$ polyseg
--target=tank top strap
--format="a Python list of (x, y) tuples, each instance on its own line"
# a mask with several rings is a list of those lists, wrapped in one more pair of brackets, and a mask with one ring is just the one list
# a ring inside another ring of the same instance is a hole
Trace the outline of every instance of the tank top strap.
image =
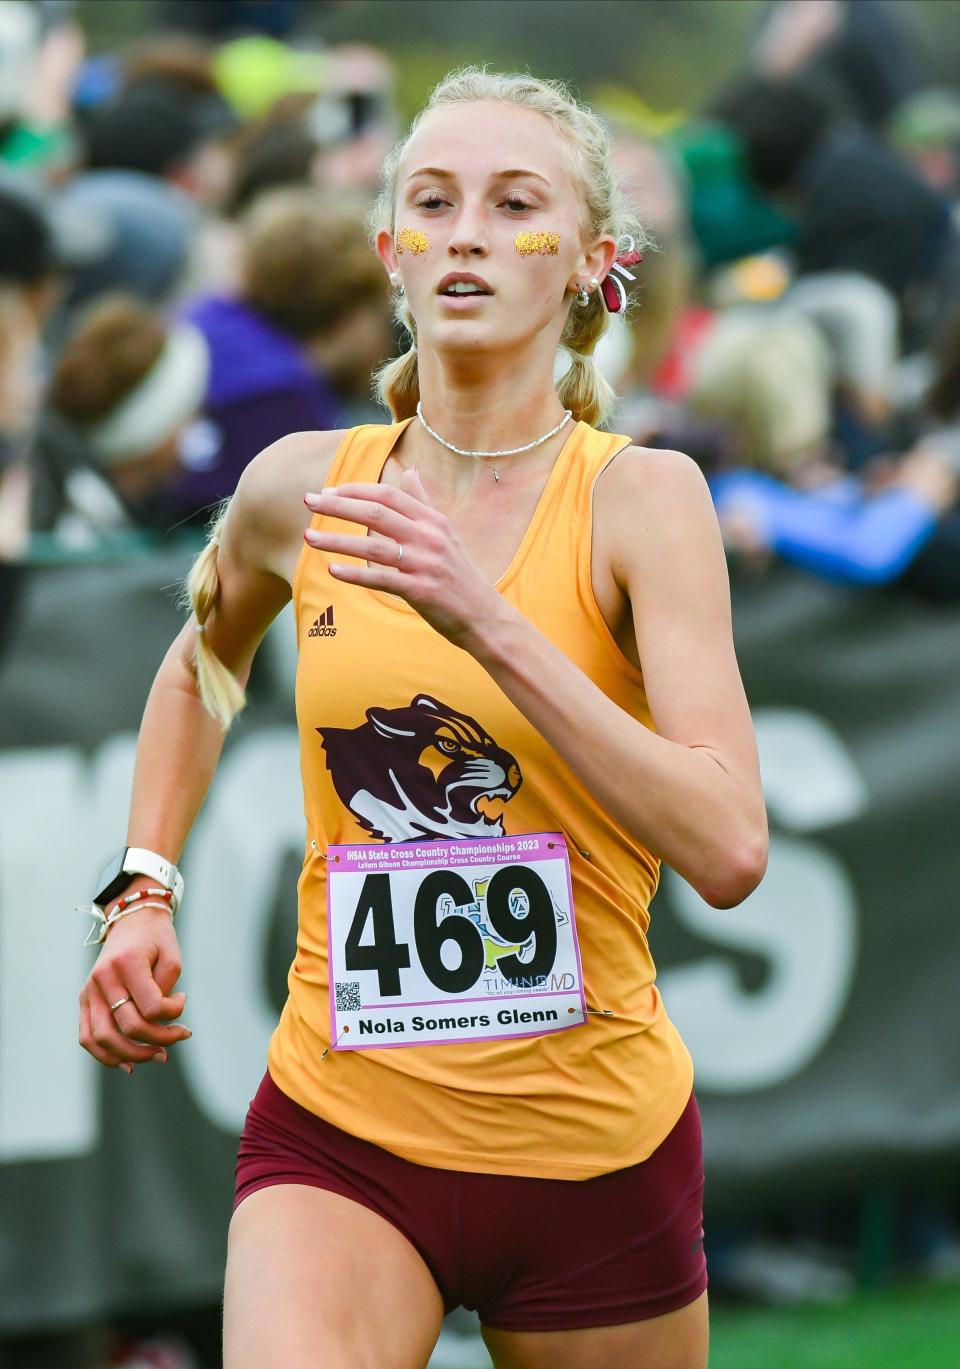
[(387, 458), (403, 432), (414, 419), (410, 417), (390, 424), (369, 423), (359, 425), (347, 430), (331, 464), (326, 483), (332, 487), (348, 483), (378, 483)]
[(586, 429), (580, 455), (571, 484), (570, 495), (575, 504), (570, 514), (579, 531), (576, 550), (577, 576), (581, 593), (597, 619), (601, 618), (593, 593), (592, 584), (593, 508), (595, 488), (598, 478), (617, 454), (632, 444), (632, 438), (622, 434), (602, 432), (591, 427)]
[(591, 560), (593, 536), (593, 497), (597, 479), (612, 459), (633, 441), (628, 435), (601, 431), (581, 421), (570, 447), (563, 455), (563, 468), (555, 485), (549, 509), (544, 510), (543, 524), (526, 557), (525, 573), (541, 583), (558, 587), (565, 585), (575, 592), (592, 617), (599, 617), (592, 590)]
[[(331, 487), (351, 483), (378, 483), (384, 465), (400, 435), (413, 419), (406, 419), (390, 424), (362, 424), (344, 430), (326, 476), (325, 485)], [(308, 568), (329, 564), (335, 555), (311, 547), (305, 542), (298, 556), (291, 583), (294, 606), (299, 622), (299, 605)], [(364, 535), (367, 529), (361, 524), (352, 524), (315, 511), (310, 518), (309, 528), (318, 531)], [(318, 568), (312, 574), (319, 574)]]

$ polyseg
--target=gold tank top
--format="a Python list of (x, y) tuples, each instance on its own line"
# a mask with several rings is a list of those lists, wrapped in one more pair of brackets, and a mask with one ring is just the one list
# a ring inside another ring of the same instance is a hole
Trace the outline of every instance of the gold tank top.
[[(288, 1096), (332, 1124), (416, 1163), (449, 1169), (580, 1180), (642, 1161), (661, 1143), (679, 1117), (693, 1088), (693, 1060), (664, 1007), (647, 938), (650, 903), (659, 881), (659, 860), (613, 820), (474, 658), (439, 635), (401, 597), (336, 581), (326, 570), (335, 555), (303, 545), (292, 584), (299, 653), (296, 696), (308, 841), (298, 888), (298, 945), (288, 978), (289, 994), (267, 1052), (270, 1074)], [(585, 1024), (543, 1035), (370, 1050), (331, 1049), (327, 930), (327, 849), (330, 845), (545, 832), (565, 835), (588, 1018)], [(549, 475), (534, 515), (496, 589), (622, 709), (654, 731), (641, 673), (623, 656), (598, 609), (591, 582), (592, 497), (597, 476), (630, 439), (580, 422), (574, 425)], [(376, 482), (408, 421), (362, 425), (345, 431), (326, 483)], [(472, 793), (465, 780), (493, 756), (508, 775), (495, 796)], [(365, 532), (314, 514), (313, 528)], [(444, 765), (430, 742), (439, 728), (448, 738)], [(416, 750), (399, 744), (416, 731)]]

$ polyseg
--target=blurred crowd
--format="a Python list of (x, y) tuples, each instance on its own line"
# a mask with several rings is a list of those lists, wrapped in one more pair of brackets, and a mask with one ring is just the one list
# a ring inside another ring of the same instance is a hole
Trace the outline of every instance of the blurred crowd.
[[(119, 546), (145, 552), (204, 523), (256, 452), (286, 432), (390, 420), (371, 398), (371, 371), (399, 349), (384, 270), (367, 242), (365, 220), (384, 156), (401, 132), (394, 63), (386, 52), (358, 44), (331, 46), (297, 31), (302, 8), (288, 0), (157, 0), (144, 38), (121, 53), (92, 52), (71, 3), (0, 2), (0, 647), (14, 623), (25, 583), (38, 561)], [(758, 576), (781, 560), (836, 584), (945, 602), (960, 599), (960, 90), (929, 85), (911, 7), (886, 0), (779, 0), (764, 7), (739, 71), (706, 91), (699, 110), (654, 110), (637, 90), (608, 86), (584, 92), (613, 130), (618, 168), (657, 243), (639, 268), (630, 308), (601, 341), (596, 357), (622, 399), (611, 428), (645, 445), (678, 447), (696, 458), (709, 482), (730, 560)], [(788, 1301), (792, 1290), (838, 1289), (821, 1259), (786, 1267), (762, 1256), (742, 1287)], [(913, 1228), (918, 1250), (958, 1271), (960, 1246), (935, 1212)]]
[(627, 92), (610, 92), (608, 115), (616, 130), (620, 164), (662, 248), (644, 261), (640, 302), (617, 354), (615, 383), (625, 402), (617, 426), (646, 444), (678, 446), (697, 458), (708, 477), (730, 555), (760, 570), (777, 558), (844, 585), (893, 587), (928, 599), (955, 600), (960, 594), (960, 386), (960, 247), (957, 206), (960, 189), (960, 91), (924, 88), (907, 15), (895, 6), (855, 0), (788, 0), (770, 7), (741, 74), (709, 95), (697, 115), (664, 117)]
[[(204, 521), (257, 451), (286, 431), (386, 420), (371, 398), (370, 372), (397, 347), (384, 274), (366, 239), (365, 218), (384, 155), (400, 132), (392, 59), (372, 46), (304, 43), (295, 32), (300, 7), (282, 1), (155, 4), (150, 34), (122, 54), (91, 53), (70, 5), (6, 0), (0, 11), (0, 521), (4, 613), (13, 612), (17, 564), (52, 548), (78, 552), (118, 538), (144, 544)], [(730, 556), (759, 572), (779, 558), (828, 580), (951, 600), (960, 595), (960, 91), (925, 86), (914, 24), (887, 0), (782, 0), (767, 7), (739, 73), (690, 113), (654, 110), (633, 90), (604, 86), (592, 100), (614, 130), (618, 168), (655, 237), (626, 314), (602, 341), (596, 355), (623, 400), (613, 426), (647, 445), (674, 445), (693, 454), (708, 478)]]
[[(283, 4), (156, 5), (156, 32), (120, 56), (92, 53), (69, 5), (6, 0), (0, 6), (0, 574), (0, 634), (15, 612), (17, 591), (36, 558), (126, 545), (139, 550), (207, 518), (257, 451), (291, 430), (342, 427), (384, 417), (370, 396), (370, 373), (394, 348), (386, 277), (366, 238), (365, 215), (385, 155), (398, 135), (391, 63), (383, 53), (361, 45), (299, 48), (284, 41), (297, 7)], [(255, 21), (234, 33), (233, 17)]]

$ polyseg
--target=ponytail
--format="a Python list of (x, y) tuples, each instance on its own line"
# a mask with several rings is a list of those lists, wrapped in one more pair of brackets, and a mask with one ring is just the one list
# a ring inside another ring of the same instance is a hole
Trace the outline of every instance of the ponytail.
[(571, 364), (556, 384), (558, 396), (565, 409), (571, 409), (574, 420), (581, 420), (593, 426), (599, 426), (610, 416), (616, 403), (616, 394), (592, 357), (594, 350), (609, 326), (609, 317), (599, 290), (591, 293), (589, 305), (583, 306), (576, 302), (572, 304), (560, 339), (561, 346), (570, 354)]
[(193, 667), (201, 700), (207, 710), (226, 731), (247, 702), (245, 691), (233, 674), (214, 653), (206, 639), (206, 624), (218, 601), (220, 589), (217, 562), (220, 534), (226, 518), (230, 502), (228, 498), (219, 506), (210, 525), (207, 543), (195, 560), (185, 580), (180, 599), (181, 606), (191, 609), (197, 623), (196, 645), (193, 656)]
[(416, 326), (405, 296), (395, 296), (394, 307), (394, 318), (410, 337), (411, 343), (407, 351), (383, 364), (373, 375), (374, 394), (378, 402), (389, 411), (397, 422), (414, 415), (420, 398), (416, 338)]
[(408, 351), (382, 365), (375, 373), (373, 378), (376, 396), (381, 405), (389, 410), (396, 422), (414, 415), (420, 396), (416, 347), (411, 347)]

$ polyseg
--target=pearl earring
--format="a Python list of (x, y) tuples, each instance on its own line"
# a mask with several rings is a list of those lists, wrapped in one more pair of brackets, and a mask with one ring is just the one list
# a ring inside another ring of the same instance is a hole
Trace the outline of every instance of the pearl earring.
[(577, 303), (582, 307), (586, 307), (590, 302), (590, 294), (582, 283), (578, 286), (577, 295)]

